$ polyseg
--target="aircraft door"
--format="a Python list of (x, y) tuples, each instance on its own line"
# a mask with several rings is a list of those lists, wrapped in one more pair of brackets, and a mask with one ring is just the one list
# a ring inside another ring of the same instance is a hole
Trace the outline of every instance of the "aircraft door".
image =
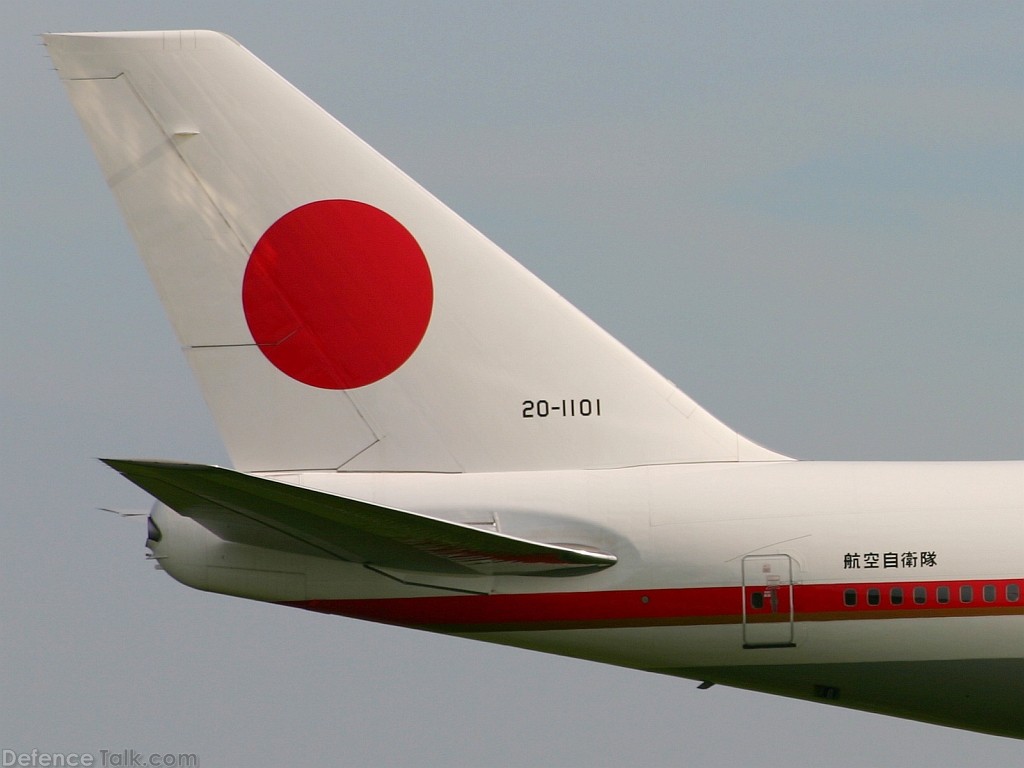
[(742, 558), (743, 628), (743, 648), (774, 648), (795, 646), (794, 619), (793, 561), (789, 555), (781, 554), (749, 555)]

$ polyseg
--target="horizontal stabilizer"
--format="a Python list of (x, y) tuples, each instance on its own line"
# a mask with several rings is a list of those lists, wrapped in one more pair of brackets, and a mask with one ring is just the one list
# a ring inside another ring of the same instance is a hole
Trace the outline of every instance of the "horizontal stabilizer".
[(431, 517), (356, 500), (213, 466), (170, 462), (103, 459), (106, 464), (180, 514), (189, 517), (228, 541), (260, 545), (259, 532), (264, 530), (270, 539), (284, 535), (341, 560), (389, 568), (436, 573), (504, 575), (542, 575), (579, 568), (586, 572), (616, 563), (614, 555), (524, 540)]

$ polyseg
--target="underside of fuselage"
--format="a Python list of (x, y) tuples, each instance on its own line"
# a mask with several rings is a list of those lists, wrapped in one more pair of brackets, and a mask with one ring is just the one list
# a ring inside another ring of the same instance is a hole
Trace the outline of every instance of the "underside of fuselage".
[(817, 664), (780, 664), (720, 667), (685, 667), (651, 670), (660, 673), (871, 712), (1014, 738), (1024, 738), (1020, 704), (1024, 699), (1024, 659), (1017, 658), (916, 661), (858, 662)]

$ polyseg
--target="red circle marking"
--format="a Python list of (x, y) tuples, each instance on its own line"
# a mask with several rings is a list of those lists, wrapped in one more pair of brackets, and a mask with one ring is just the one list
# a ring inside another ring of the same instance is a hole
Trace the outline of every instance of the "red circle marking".
[(286, 375), (311, 386), (328, 389), (350, 389), (374, 383), (398, 369), (418, 347), (429, 323), (433, 300), (433, 286), (427, 261), (415, 238), (394, 218), (373, 206), (350, 200), (322, 200), (297, 207), (270, 226), (254, 247), (243, 277), (242, 307), (252, 336), (268, 360)]

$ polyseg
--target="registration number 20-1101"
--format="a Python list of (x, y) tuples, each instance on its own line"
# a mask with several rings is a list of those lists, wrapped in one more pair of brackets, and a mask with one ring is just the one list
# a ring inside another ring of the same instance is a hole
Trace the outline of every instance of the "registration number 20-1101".
[(523, 418), (574, 417), (594, 417), (601, 416), (601, 399), (583, 398), (581, 399), (571, 399), (551, 400), (543, 399), (523, 401), (521, 414)]

